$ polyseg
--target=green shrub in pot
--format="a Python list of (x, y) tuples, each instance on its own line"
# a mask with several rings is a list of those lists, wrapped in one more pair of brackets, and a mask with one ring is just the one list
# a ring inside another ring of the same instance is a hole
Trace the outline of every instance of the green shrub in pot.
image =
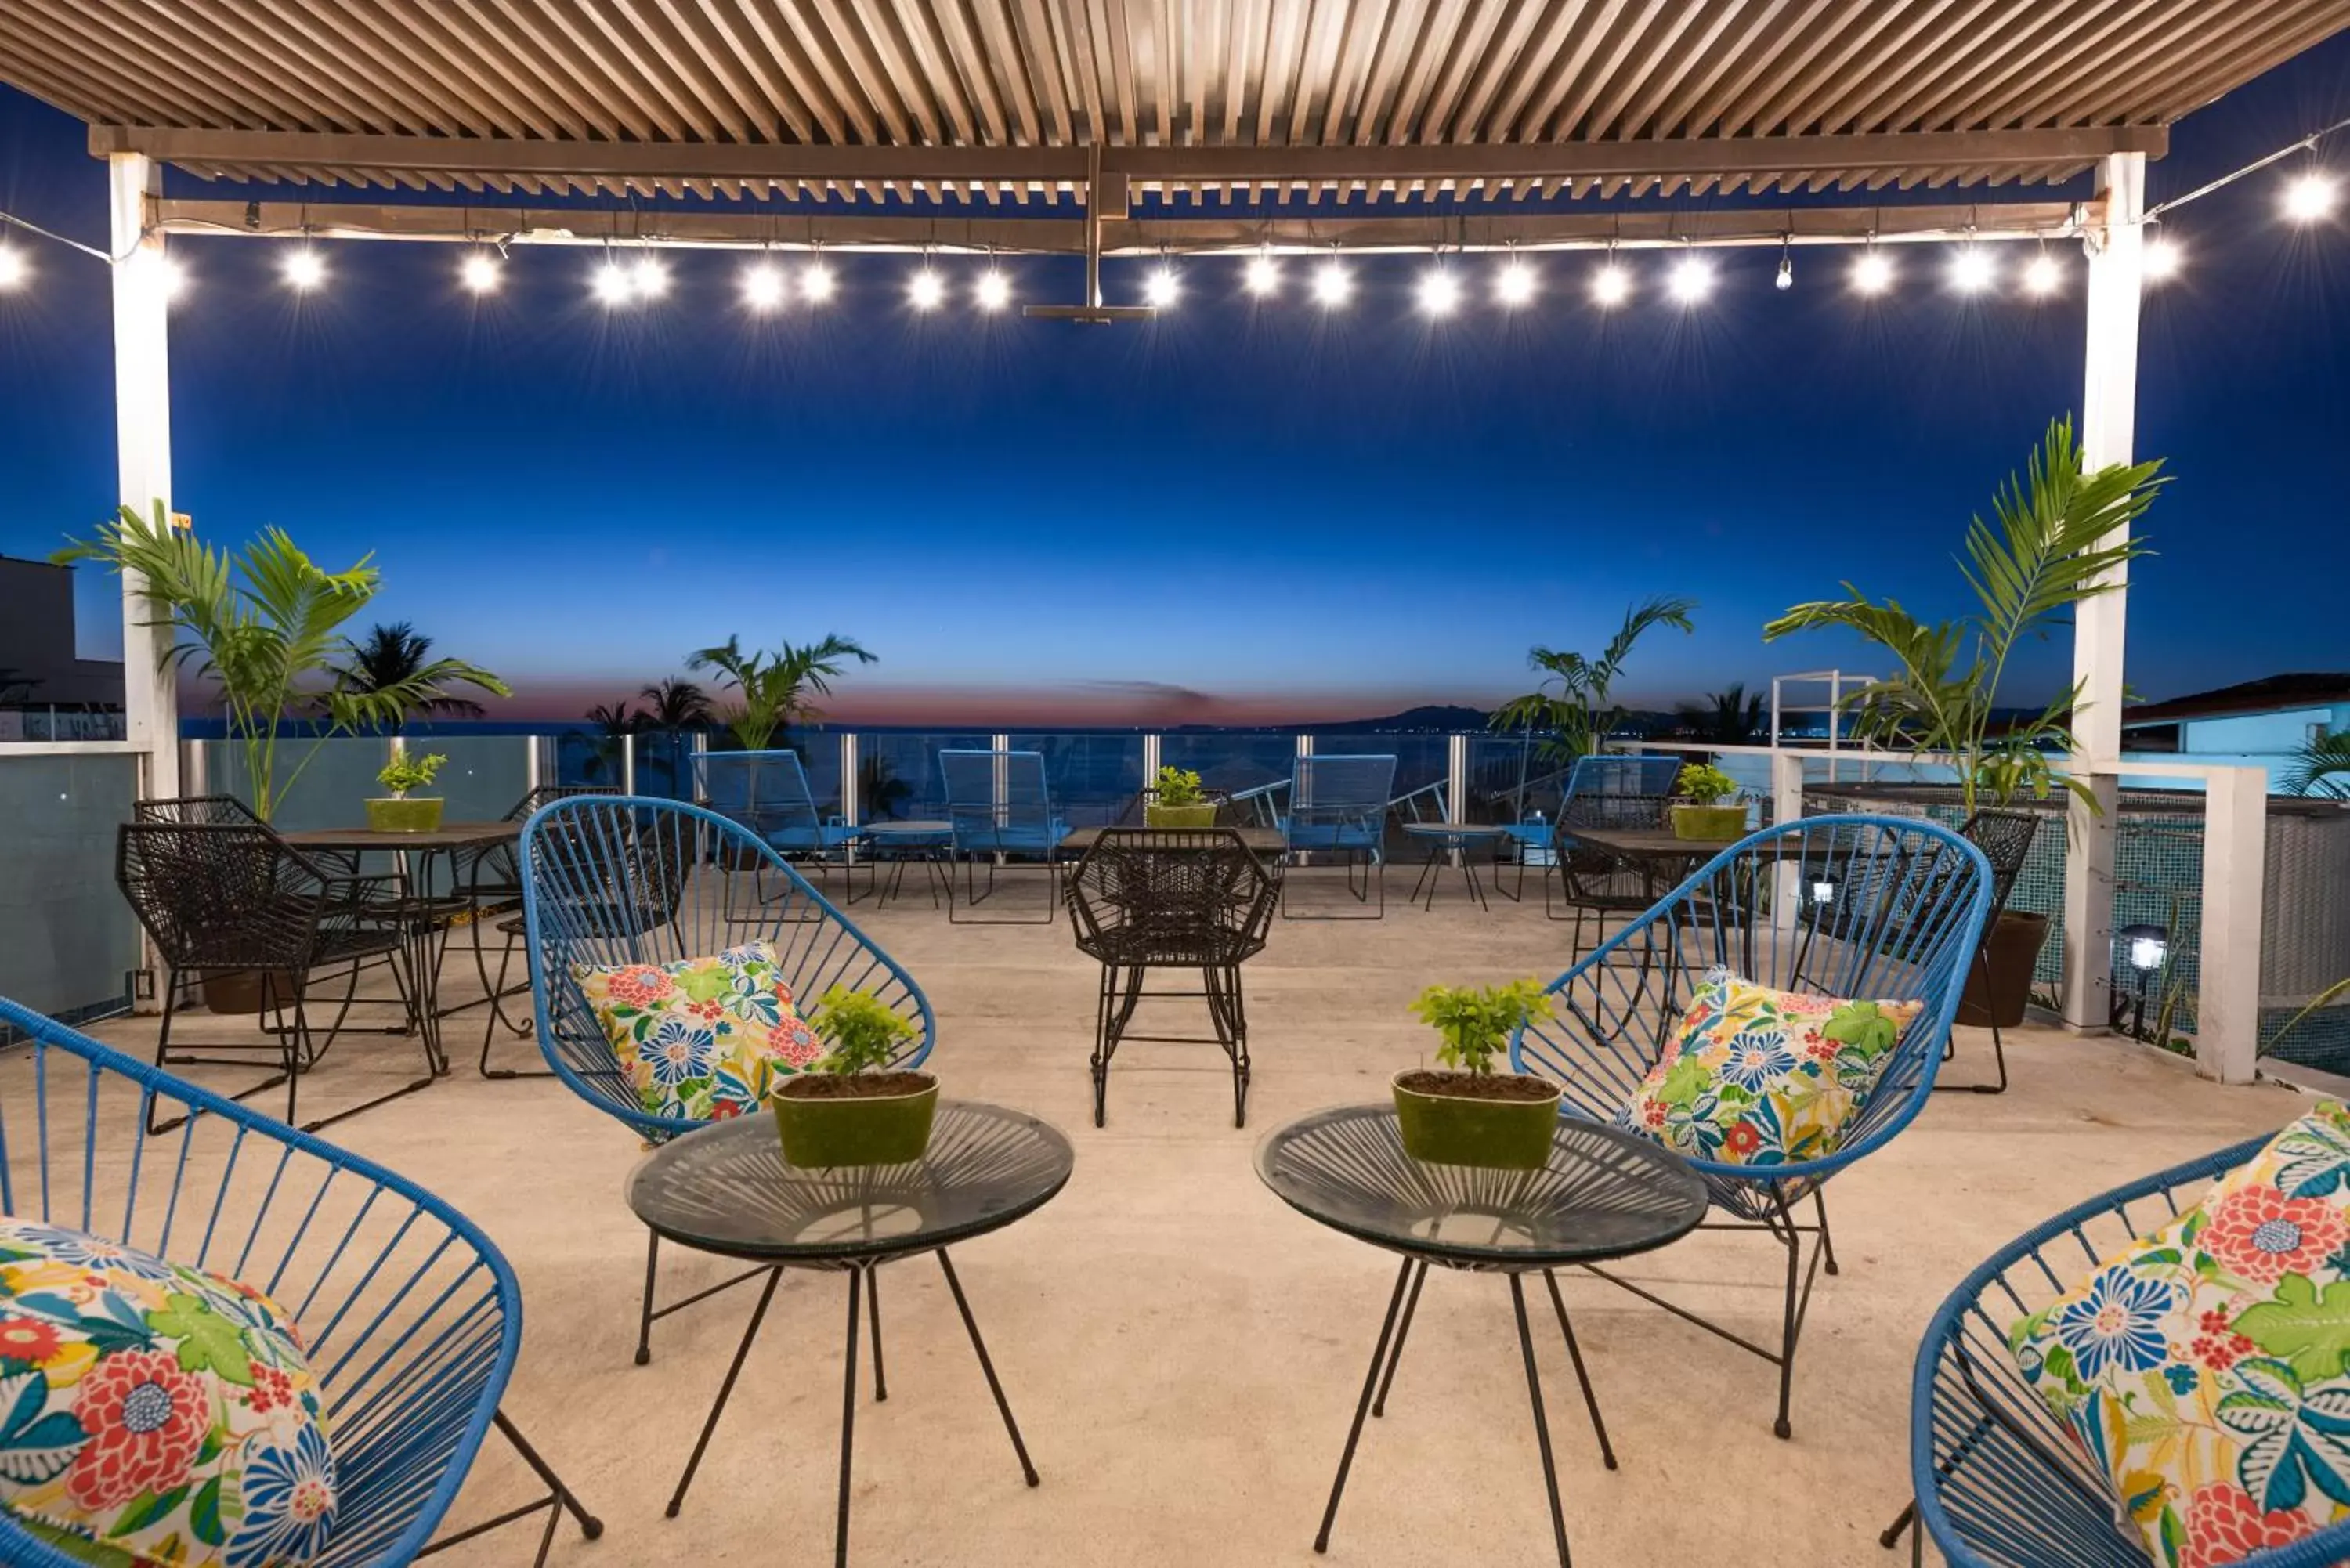
[(1150, 800), (1145, 804), (1145, 826), (1154, 828), (1206, 828), (1215, 826), (1216, 805), (1203, 798), (1203, 786), (1198, 772), (1163, 765), (1157, 773)]
[(1745, 832), (1747, 807), (1740, 798), (1741, 787), (1724, 771), (1711, 763), (1689, 763), (1681, 769), (1675, 786), (1682, 800), (1670, 808), (1675, 836), (1692, 841), (1723, 841), (1742, 837)]
[(391, 794), (387, 797), (371, 797), (365, 802), (369, 826), (374, 831), (431, 833), (441, 826), (444, 801), (439, 796), (411, 798), (409, 791), (430, 787), (448, 758), (442, 753), (431, 753), (417, 758), (403, 752), (397, 754), (377, 774), (378, 782)]
[(772, 1099), (786, 1164), (803, 1168), (902, 1164), (920, 1159), (927, 1150), (937, 1103), (937, 1080), (927, 1073), (893, 1070), (890, 1064), (916, 1032), (910, 1023), (878, 998), (837, 984), (826, 992), (808, 1023), (831, 1049), (807, 1070), (786, 1082)]
[(1446, 1070), (1413, 1069), (1398, 1074), (1391, 1084), (1406, 1153), (1429, 1162), (1513, 1169), (1540, 1168), (1547, 1160), (1559, 1110), (1560, 1085), (1539, 1076), (1494, 1072), (1495, 1061), (1522, 1023), (1552, 1016), (1550, 1001), (1540, 981), (1530, 978), (1483, 988), (1430, 985), (1410, 1005), (1415, 1015), (1438, 1031), (1442, 1042), (1435, 1054)]

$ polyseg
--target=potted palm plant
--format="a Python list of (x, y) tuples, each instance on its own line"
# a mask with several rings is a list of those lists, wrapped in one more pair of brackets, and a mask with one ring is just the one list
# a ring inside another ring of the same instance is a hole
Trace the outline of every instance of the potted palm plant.
[(815, 643), (796, 646), (785, 640), (774, 653), (743, 649), (739, 635), (730, 636), (727, 643), (694, 651), (687, 659), (688, 670), (714, 669), (733, 693), (715, 712), (744, 751), (766, 750), (777, 731), (819, 712), (811, 697), (829, 695), (831, 681), (844, 672), (847, 659), (872, 665), (879, 659), (852, 639), (832, 634)]
[(1413, 1069), (1397, 1074), (1391, 1084), (1404, 1150), (1417, 1160), (1505, 1169), (1538, 1169), (1548, 1160), (1562, 1093), (1558, 1084), (1535, 1075), (1494, 1073), (1494, 1059), (1522, 1023), (1552, 1016), (1549, 1000), (1538, 981), (1529, 978), (1497, 986), (1476, 988), (1431, 985), (1412, 1003), (1413, 1013), (1442, 1036), (1437, 1057), (1448, 1070)]
[(937, 1101), (937, 1080), (927, 1073), (889, 1070), (899, 1047), (916, 1033), (909, 1021), (871, 995), (837, 984), (825, 994), (809, 1026), (832, 1047), (806, 1072), (788, 1080), (772, 1099), (786, 1164), (802, 1168), (901, 1164), (920, 1159), (928, 1148)]
[(1146, 802), (1144, 811), (1146, 826), (1152, 828), (1207, 828), (1214, 826), (1217, 805), (1204, 799), (1201, 775), (1196, 772), (1163, 765), (1157, 773), (1151, 799)]
[[(2059, 691), (2035, 714), (2017, 715), (2001, 705), (2002, 679), (2015, 651), (2063, 620), (2075, 606), (2123, 587), (2126, 565), (2146, 552), (2131, 530), (2164, 483), (2158, 461), (2085, 472), (2069, 418), (2054, 421), (2022, 476), (2012, 475), (1992, 500), (1994, 524), (1976, 516), (1969, 527), (1961, 572), (1979, 608), (1953, 621), (1922, 622), (1895, 599), (1874, 600), (1846, 583), (1846, 597), (1798, 605), (1763, 628), (1766, 641), (1799, 631), (1834, 628), (1856, 634), (1883, 651), (1896, 670), (1846, 698), (1856, 739), (1939, 754), (1954, 769), (1964, 816), (1971, 819), (1981, 805), (2009, 805), (2026, 792), (2043, 801), (2060, 785), (2095, 815), (2102, 807), (2084, 781), (2053, 765), (2079, 750), (2070, 724), (2082, 701), (2078, 682)], [(2028, 1002), (2031, 972), (2049, 930), (2046, 914), (2010, 909), (1987, 935), (1983, 965), (1970, 965), (1960, 1016), (1968, 1023), (2020, 1023)]]
[(439, 753), (413, 758), (403, 752), (393, 756), (376, 774), (381, 786), (391, 792), (390, 797), (370, 797), (365, 803), (369, 829), (380, 832), (432, 833), (441, 826), (444, 802), (440, 796), (410, 797), (409, 791), (430, 787), (448, 758)]
[(1670, 813), (1675, 836), (1684, 840), (1717, 842), (1740, 838), (1745, 831), (1747, 810), (1737, 784), (1719, 767), (1710, 763), (1689, 763), (1680, 770), (1675, 785), (1681, 799), (1671, 806)]

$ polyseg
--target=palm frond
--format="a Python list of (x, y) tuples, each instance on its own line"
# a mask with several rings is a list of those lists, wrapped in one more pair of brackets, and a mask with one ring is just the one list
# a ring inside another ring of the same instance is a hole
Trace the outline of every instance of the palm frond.
[(2295, 755), (2293, 765), (2283, 782), (2287, 793), (2350, 800), (2350, 732), (2330, 733), (2306, 742)]

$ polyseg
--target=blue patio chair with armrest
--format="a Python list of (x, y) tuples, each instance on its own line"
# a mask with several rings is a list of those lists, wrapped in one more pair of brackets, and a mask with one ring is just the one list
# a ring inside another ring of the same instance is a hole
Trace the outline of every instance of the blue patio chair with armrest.
[[(757, 940), (774, 943), (781, 974), (804, 1015), (836, 983), (868, 992), (903, 1016), (915, 1031), (894, 1064), (910, 1070), (929, 1056), (936, 1029), (928, 1000), (900, 966), (879, 950), (764, 838), (736, 819), (683, 803), (642, 797), (595, 796), (556, 801), (532, 815), (520, 839), (525, 925), (538, 1044), (553, 1073), (573, 1092), (649, 1143), (664, 1142), (709, 1123), (646, 1110), (573, 974), (572, 965), (660, 964), (709, 955)], [(781, 890), (752, 929), (692, 875), (712, 860), (752, 866), (774, 877)], [(655, 1306), (660, 1238), (650, 1230), (636, 1362), (649, 1362), (653, 1321), (772, 1270), (757, 1268), (664, 1306)]]
[[(1056, 918), (1060, 903), (1058, 850), (1070, 829), (1052, 803), (1044, 754), (1035, 750), (946, 749), (939, 752), (947, 819), (951, 826), (951, 852), (965, 867), (965, 913), (959, 915), (951, 897), (949, 918), (960, 923), (1050, 923)], [(1015, 857), (1041, 861), (1047, 881), (1047, 896), (1039, 917), (982, 917), (970, 912), (996, 894), (997, 873), (1003, 862)], [(978, 886), (975, 868), (983, 862), (989, 872), (984, 890)]]
[[(1794, 1358), (1816, 1273), (1837, 1272), (1822, 1190), (1831, 1177), (1886, 1145), (1927, 1103), (1989, 906), (1991, 876), (1981, 851), (1950, 830), (1920, 820), (1856, 815), (1812, 817), (1757, 832), (1718, 854), (1648, 911), (1550, 984), (1554, 1018), (1521, 1027), (1512, 1041), (1513, 1067), (1561, 1082), (1564, 1113), (1612, 1123), (1677, 1033), (1690, 994), (1715, 965), (1761, 985), (1857, 1000), (1918, 1001), (1922, 1006), (1832, 1154), (1771, 1166), (1690, 1158), (1721, 1218), (1701, 1228), (1765, 1233), (1785, 1251), (1785, 1288), (1776, 1348), (1737, 1334), (1605, 1270), (1589, 1271), (1780, 1368), (1776, 1433), (1787, 1438)], [(1833, 874), (1853, 891), (1826, 906), (1800, 896), (1804, 881)], [(1807, 1199), (1816, 1218), (1798, 1218)]]
[[(482, 1231), (442, 1199), (376, 1164), (125, 1055), (54, 1021), (0, 998), (0, 1036), (23, 1035), (30, 1051), (13, 1053), (0, 1102), (0, 1212), (75, 1231), (238, 1280), (272, 1296), (296, 1318), (318, 1386), (336, 1468), (335, 1517), (319, 1565), (398, 1565), (544, 1511), (547, 1516), (536, 1560), (542, 1564), (565, 1511), (593, 1539), (602, 1529), (499, 1408), (519, 1350), (522, 1303), (511, 1268)], [(492, 1428), (514, 1446), (547, 1490), (540, 1500), (432, 1541)], [(0, 1561), (17, 1568), (86, 1568), (86, 1561), (37, 1538), (0, 1511)], [(158, 1118), (172, 1129), (151, 1137), (144, 1128)]]
[[(1915, 1501), (1879, 1538), (1889, 1550), (1911, 1531), (1912, 1563), (1923, 1563), (1923, 1534), (1929, 1534), (1951, 1568), (2147, 1568), (2151, 1561), (2137, 1537), (2111, 1481), (2019, 1374), (2007, 1338), (2012, 1324), (2093, 1275), (2102, 1260), (2189, 1209), (2215, 1181), (2259, 1155), (2273, 1135), (2262, 1135), (2124, 1185), (2074, 1206), (2007, 1244), (1972, 1272), (1945, 1301), (1927, 1327), (1914, 1368), (1910, 1464)], [(2324, 1568), (2350, 1559), (2350, 1521), (2241, 1559), (2242, 1568)]]
[[(845, 857), (862, 832), (837, 814), (825, 815), (817, 805), (799, 753), (787, 749), (701, 753), (693, 759), (695, 791), (707, 807), (743, 825), (786, 860), (813, 862), (827, 869)], [(760, 862), (749, 862), (753, 898), (762, 909), (770, 901)], [(760, 919), (760, 910), (738, 911), (744, 919)], [(721, 868), (731, 873), (739, 867), (722, 858)], [(727, 882), (732, 911), (733, 882)]]
[(1384, 849), (1387, 820), (1398, 760), (1394, 754), (1300, 755), (1294, 764), (1285, 812), (1276, 819), (1284, 844), (1284, 865), (1301, 854), (1334, 853), (1345, 856), (1347, 891), (1358, 904), (1370, 905), (1376, 889), (1378, 903), (1369, 915), (1299, 914), (1289, 909), (1290, 877), (1284, 877), (1281, 912), (1284, 919), (1375, 919), (1384, 917)]

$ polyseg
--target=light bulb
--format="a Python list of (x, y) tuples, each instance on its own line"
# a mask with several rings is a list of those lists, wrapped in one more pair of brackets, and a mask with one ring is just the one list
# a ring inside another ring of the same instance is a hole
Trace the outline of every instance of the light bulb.
[(1314, 283), (1314, 295), (1317, 302), (1326, 308), (1336, 308), (1345, 306), (1351, 295), (1351, 277), (1344, 264), (1334, 257), (1326, 262), (1316, 272)]
[(495, 256), (478, 253), (467, 256), (461, 265), (460, 278), (464, 288), (477, 295), (484, 295), (495, 291), (501, 280), (501, 268)]
[(1868, 249), (1854, 261), (1850, 273), (1851, 286), (1855, 291), (1865, 296), (1880, 296), (1891, 287), (1896, 275), (1895, 265), (1891, 256)]
[(2143, 276), (2149, 281), (2161, 281), (2174, 276), (2183, 265), (2183, 251), (2177, 242), (2162, 237), (2154, 237), (2147, 240), (2143, 247), (2141, 264)]
[(974, 289), (975, 300), (981, 309), (990, 312), (1002, 311), (1011, 301), (1011, 288), (1009, 281), (1000, 270), (992, 268), (979, 277)]
[(1160, 265), (1147, 278), (1144, 290), (1146, 302), (1155, 308), (1166, 309), (1174, 306), (1179, 298), (1180, 288), (1179, 277), (1170, 267)]
[(1530, 303), (1535, 294), (1537, 286), (1536, 275), (1532, 266), (1523, 261), (1513, 258), (1501, 268), (1495, 277), (1494, 291), (1496, 301), (1506, 307), (1519, 307)]
[(908, 297), (910, 305), (916, 310), (926, 312), (935, 309), (943, 303), (946, 292), (943, 279), (933, 270), (926, 266), (912, 275), (908, 284)]
[(1440, 318), (1451, 315), (1461, 303), (1461, 289), (1458, 280), (1439, 265), (1430, 269), (1421, 276), (1417, 290), (1419, 306), (1424, 315)]
[(1668, 289), (1672, 298), (1684, 305), (1696, 304), (1711, 294), (1715, 279), (1712, 265), (1701, 257), (1692, 254), (1685, 256), (1674, 265), (1668, 276)]
[(2161, 968), (2167, 955), (2167, 941), (2158, 937), (2138, 937), (2132, 940), (2128, 950), (2128, 961), (2134, 969), (2151, 972)]
[(307, 292), (323, 285), (326, 280), (327, 271), (323, 259), (307, 246), (287, 253), (280, 265), (286, 284), (298, 291)]
[(180, 263), (167, 256), (159, 256), (154, 265), (160, 291), (166, 301), (175, 300), (184, 293), (190, 283), (190, 275)]
[(632, 279), (628, 269), (616, 261), (606, 261), (598, 266), (592, 276), (592, 287), (595, 296), (608, 306), (616, 306), (626, 303), (633, 296), (634, 289)]
[(1590, 290), (1593, 300), (1601, 306), (1611, 307), (1623, 304), (1630, 296), (1632, 286), (1629, 272), (1622, 265), (1610, 261), (1597, 269), (1592, 275)]
[(1774, 277), (1774, 287), (1781, 292), (1790, 290), (1794, 284), (1791, 257), (1783, 253)]
[(0, 246), (0, 289), (13, 289), (22, 286), (29, 276), (29, 268), (22, 254), (13, 247)]
[(2311, 223), (2328, 217), (2335, 207), (2339, 193), (2335, 181), (2326, 174), (2312, 171), (2295, 177), (2285, 187), (2282, 201), (2284, 213), (2295, 222)]
[(752, 264), (744, 268), (740, 280), (741, 291), (744, 306), (756, 312), (764, 313), (777, 309), (785, 303), (786, 289), (783, 273), (773, 263), (764, 261)]
[(1989, 289), (1995, 280), (1996, 269), (1991, 255), (1979, 245), (1969, 244), (1956, 252), (1950, 264), (1950, 280), (1952, 287), (1963, 294), (1978, 294)]
[(665, 265), (657, 256), (646, 255), (638, 261), (630, 271), (629, 277), (629, 286), (635, 297), (645, 299), (656, 299), (667, 293), (669, 275)]
[(1261, 254), (1251, 260), (1246, 270), (1244, 281), (1248, 292), (1260, 297), (1269, 297), (1277, 292), (1281, 282), (1280, 265), (1269, 255)]
[(2055, 293), (2061, 287), (2064, 276), (2062, 266), (2054, 257), (2043, 253), (2035, 256), (2027, 265), (2021, 277), (2025, 291), (2033, 296), (2045, 297)]
[(812, 260), (802, 269), (799, 279), (800, 292), (803, 297), (811, 304), (825, 303), (833, 297), (836, 287), (836, 278), (831, 269), (820, 260)]

